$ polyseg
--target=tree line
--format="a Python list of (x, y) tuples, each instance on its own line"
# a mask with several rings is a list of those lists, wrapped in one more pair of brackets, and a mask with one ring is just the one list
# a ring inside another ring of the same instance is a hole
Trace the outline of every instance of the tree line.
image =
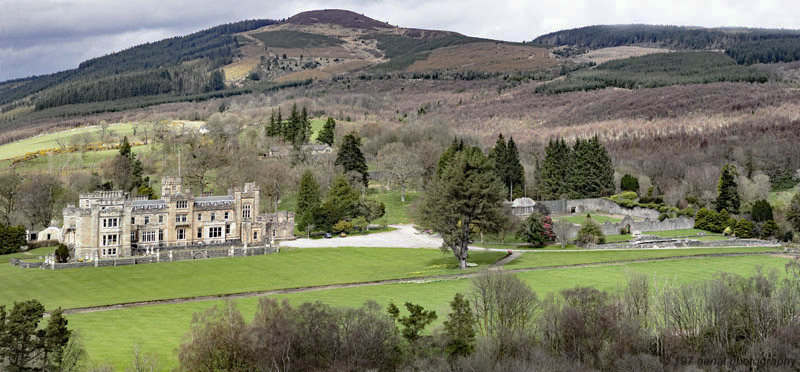
[(572, 147), (563, 139), (550, 140), (545, 149), (545, 156), (537, 168), (537, 173), (539, 185), (539, 193), (544, 200), (592, 198), (612, 195), (616, 188), (614, 182), (614, 167), (607, 151), (596, 135), (590, 139), (577, 139)]
[[(439, 314), (411, 301), (400, 307), (391, 302), (384, 308), (370, 300), (359, 308), (334, 307), (318, 302), (292, 306), (288, 302), (265, 298), (260, 301), (252, 321), (248, 322), (232, 303), (196, 314), (178, 353), (179, 370), (191, 371), (206, 370), (251, 371), (293, 370), (344, 371), (368, 370), (385, 371), (531, 371), (684, 371), (688, 365), (701, 366), (697, 359), (735, 361), (739, 367), (755, 370), (790, 370), (795, 367), (800, 350), (800, 326), (797, 322), (800, 287), (800, 266), (793, 262), (787, 264), (785, 277), (758, 269), (751, 278), (728, 273), (718, 273), (708, 280), (680, 285), (658, 278), (651, 280), (642, 274), (630, 274), (626, 285), (616, 292), (608, 292), (589, 287), (577, 287), (563, 290), (547, 298), (541, 298), (516, 276), (506, 273), (487, 273), (472, 278), (470, 288), (453, 296), (446, 314)], [(442, 316), (443, 324), (430, 331), (432, 323)]]
[(742, 42), (786, 38), (800, 38), (800, 32), (793, 30), (765, 29), (749, 29), (745, 30), (720, 28), (706, 28), (660, 25), (608, 25), (590, 26), (559, 31), (543, 35), (533, 40), (534, 43), (553, 45), (572, 45), (596, 48), (600, 48), (630, 45), (655, 44), (674, 49), (725, 49), (733, 47)]
[(763, 83), (768, 81), (770, 75), (750, 67), (738, 65), (735, 60), (723, 54), (714, 52), (676, 52), (672, 53), (654, 54), (607, 62), (599, 65), (593, 69), (584, 69), (568, 74), (566, 78), (537, 86), (536, 93), (556, 94), (574, 91), (587, 91), (614, 87), (628, 89), (654, 88), (674, 85), (697, 84), (705, 84), (719, 82), (740, 82)]

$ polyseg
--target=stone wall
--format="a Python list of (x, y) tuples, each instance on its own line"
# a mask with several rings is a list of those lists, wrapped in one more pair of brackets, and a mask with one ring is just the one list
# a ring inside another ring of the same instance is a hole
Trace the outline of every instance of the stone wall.
[(545, 206), (554, 214), (584, 214), (594, 212), (600, 212), (641, 218), (658, 219), (660, 214), (657, 210), (639, 207), (629, 208), (623, 207), (616, 203), (610, 200), (602, 198), (591, 198), (589, 199), (561, 200), (545, 201), (537, 201), (536, 204), (540, 204)]
[[(641, 221), (635, 221), (628, 215), (622, 222), (616, 223), (607, 222), (600, 225), (604, 235), (618, 235), (623, 228), (627, 230), (629, 226), (631, 232), (669, 231), (671, 230), (694, 229), (694, 218), (688, 218), (683, 216), (672, 219), (666, 219), (662, 221), (649, 219)], [(569, 235), (569, 239), (575, 239), (581, 226), (572, 224), (574, 225)]]
[(150, 255), (111, 259), (103, 259), (92, 261), (81, 262), (59, 263), (28, 262), (17, 259), (10, 259), (9, 261), (12, 266), (18, 266), (22, 268), (65, 269), (70, 269), (88, 267), (100, 267), (132, 265), (200, 259), (232, 257), (240, 257), (270, 254), (275, 252), (275, 248), (265, 247), (253, 247), (229, 246), (227, 247), (218, 247), (201, 249), (175, 250), (164, 251)]
[(777, 248), (782, 246), (779, 242), (767, 241), (755, 239), (733, 239), (709, 241), (700, 241), (689, 239), (676, 239), (671, 242), (657, 242), (637, 244), (627, 243), (620, 243), (596, 245), (592, 245), (588, 248), (603, 249), (634, 249), (638, 248), (643, 249), (661, 248), (665, 249), (672, 248), (697, 247), (773, 247)]

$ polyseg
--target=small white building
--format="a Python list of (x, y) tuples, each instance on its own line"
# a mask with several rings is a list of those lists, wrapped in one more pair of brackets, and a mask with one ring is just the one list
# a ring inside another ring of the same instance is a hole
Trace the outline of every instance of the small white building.
[(513, 214), (517, 216), (525, 216), (529, 215), (533, 213), (535, 209), (536, 202), (530, 198), (525, 197), (521, 198), (518, 198), (513, 201), (511, 206)]
[(26, 236), (28, 242), (43, 241), (56, 241), (61, 242), (62, 234), (61, 229), (57, 227), (52, 226), (44, 229), (40, 231), (35, 231), (28, 230)]

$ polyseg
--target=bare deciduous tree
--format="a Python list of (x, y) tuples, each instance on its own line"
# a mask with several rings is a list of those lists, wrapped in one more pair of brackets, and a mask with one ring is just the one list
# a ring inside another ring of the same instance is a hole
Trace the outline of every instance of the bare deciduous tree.
[(401, 201), (406, 202), (405, 194), (406, 188), (416, 180), (421, 173), (418, 155), (413, 151), (399, 142), (393, 142), (383, 147), (378, 154), (378, 161), (383, 167), (390, 181), (401, 189)]
[(567, 242), (571, 233), (574, 229), (573, 225), (567, 221), (557, 220), (553, 225), (552, 231), (556, 236), (558, 240), (561, 244), (562, 249), (564, 249)]

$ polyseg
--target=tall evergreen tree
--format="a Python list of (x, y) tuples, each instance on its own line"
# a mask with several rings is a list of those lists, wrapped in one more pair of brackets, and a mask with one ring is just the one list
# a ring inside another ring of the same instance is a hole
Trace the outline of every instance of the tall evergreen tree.
[(520, 163), (518, 150), (512, 138), (506, 143), (501, 132), (498, 138), (495, 146), (491, 151), (489, 155), (494, 164), (495, 171), (500, 179), (504, 184), (510, 200), (523, 194), (524, 178), (524, 169)]
[(335, 165), (343, 167), (345, 172), (359, 172), (362, 176), (362, 182), (366, 188), (368, 185), (368, 167), (364, 156), (360, 148), (361, 144), (361, 139), (355, 132), (351, 132), (345, 135), (340, 146)]
[(321, 143), (326, 144), (333, 147), (334, 141), (334, 137), (335, 127), (336, 123), (333, 117), (328, 117), (326, 122), (320, 131), (317, 136), (317, 141)]
[(718, 194), (715, 207), (718, 212), (724, 210), (737, 214), (740, 207), (740, 198), (738, 192), (738, 187), (736, 179), (738, 173), (734, 165), (729, 164), (723, 165), (718, 184)]
[(569, 177), (572, 198), (591, 198), (611, 195), (615, 189), (614, 184), (614, 171), (613, 164), (604, 146), (600, 143), (599, 138), (596, 136), (588, 140), (577, 139), (575, 143), (572, 151), (570, 172)]
[(474, 350), (474, 344), (476, 336), (475, 327), (476, 322), (471, 310), (469, 301), (461, 293), (457, 293), (454, 297), (450, 304), (451, 311), (448, 315), (448, 320), (444, 322), (445, 333), (449, 336), (449, 341), (446, 348), (447, 353), (452, 356), (465, 356), (471, 354)]
[(792, 224), (792, 226), (796, 232), (800, 232), (800, 192), (793, 197), (790, 203), (786, 216), (787, 220)]
[(319, 207), (321, 200), (319, 186), (311, 171), (307, 169), (301, 176), (297, 199), (297, 204), (295, 212), (295, 216), (298, 218), (298, 222), (301, 229), (305, 229), (309, 224), (313, 223), (314, 218), (313, 214), (315, 209)]
[(308, 143), (310, 139), (312, 131), (311, 128), (311, 122), (307, 110), (303, 105), (297, 126), (297, 131), (295, 141), (296, 144), (300, 145)]
[(286, 143), (294, 144), (297, 137), (298, 131), (300, 125), (301, 117), (295, 102), (292, 107), (288, 121), (283, 127), (283, 136)]
[(545, 156), (541, 163), (540, 169), (539, 190), (542, 198), (546, 200), (556, 200), (564, 197), (568, 197), (571, 190), (568, 180), (570, 172), (570, 165), (571, 149), (563, 139), (550, 140), (545, 150)]
[(498, 179), (490, 162), (478, 147), (466, 147), (461, 151), (454, 152), (448, 161), (439, 163), (445, 165), (444, 171), (436, 176), (424, 196), (420, 212), (421, 224), (441, 234), (443, 241), (442, 249), (450, 249), (459, 260), (460, 268), (465, 269), (469, 245), (472, 240), (472, 236), (480, 231), (487, 232), (494, 232), (499, 230), (506, 218), (503, 213), (504, 192), (502, 184)]
[(454, 157), (455, 157), (456, 153), (463, 151), (465, 147), (463, 140), (456, 139), (455, 137), (450, 146), (444, 151), (439, 160), (437, 166), (436, 173), (435, 173), (437, 177), (441, 175)]
[(512, 137), (508, 140), (507, 153), (507, 162), (508, 166), (504, 181), (509, 189), (512, 200), (523, 195), (525, 188), (525, 170), (520, 161), (518, 149)]

